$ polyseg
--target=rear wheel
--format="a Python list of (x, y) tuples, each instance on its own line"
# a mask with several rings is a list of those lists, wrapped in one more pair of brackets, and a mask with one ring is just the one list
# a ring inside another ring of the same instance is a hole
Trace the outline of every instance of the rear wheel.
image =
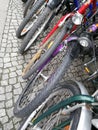
[[(34, 55), (27, 65), (26, 66), (23, 71), (22, 76), (24, 79), (28, 78), (34, 73), (31, 73), (32, 70), (34, 65), (36, 64), (41, 57), (43, 57), (44, 53), (53, 45), (55, 37), (61, 28), (59, 29), (57, 29), (55, 33), (42, 45), (40, 46), (38, 46), (38, 50)], [(64, 48), (62, 45), (62, 50)]]
[(27, 73), (22, 77), (25, 79), (29, 77), (35, 72), (36, 72), (41, 65), (50, 57), (51, 57), (52, 54), (57, 47), (62, 41), (63, 38), (66, 33), (66, 24), (65, 26), (61, 28), (60, 32), (58, 32), (58, 34), (56, 36), (52, 45), (43, 55), (43, 56), (38, 59), (36, 63), (35, 61), (35, 65), (34, 63), (32, 67), (29, 72), (28, 70)]
[[(43, 102), (41, 106), (40, 106), (36, 109), (36, 113), (35, 111), (30, 114), (30, 116), (26, 119), (24, 121), (20, 127), (19, 130), (22, 130), (24, 127), (24, 130), (27, 129), (31, 129), (29, 128), (33, 129), (33, 126), (29, 124), (31, 124), (34, 122), (31, 122), (41, 115), (51, 107), (63, 100), (69, 98), (69, 97), (74, 95), (81, 94), (80, 89), (78, 88), (76, 83), (72, 81), (64, 81), (60, 83), (59, 83), (56, 88), (52, 91), (50, 96)], [(35, 129), (40, 128), (44, 130), (51, 130), (60, 124), (67, 120), (69, 120), (74, 116), (75, 119), (75, 115), (80, 113), (80, 110), (74, 112), (74, 114), (72, 113), (66, 116), (67, 115), (62, 114), (63, 109), (60, 109), (60, 110), (50, 114), (47, 118), (46, 116), (43, 120), (39, 119), (41, 120), (35, 125), (37, 126), (34, 126)], [(68, 124), (66, 128), (65, 126), (60, 127), (59, 125), (59, 130), (63, 129), (64, 130), (68, 128)], [(78, 123), (78, 118), (75, 120), (74, 121)]]
[[(27, 85), (21, 94), (18, 100), (17, 101), (14, 111), (15, 115), (21, 117), (27, 116), (38, 107), (41, 103), (45, 101), (46, 97), (47, 99), (51, 93), (55, 88), (59, 81), (62, 77), (69, 67), (71, 63), (74, 58), (75, 57), (71, 57), (72, 53), (72, 47), (69, 48), (67, 52), (63, 60), (63, 61), (56, 71), (53, 74), (53, 70), (52, 71), (49, 69), (52, 69), (51, 67), (47, 69), (50, 72), (51, 76), (50, 75), (47, 77), (41, 74), (41, 76), (45, 78), (45, 80), (47, 81), (43, 82), (40, 80), (35, 80), (35, 78), (30, 79), (29, 83)], [(78, 47), (76, 43), (74, 44), (72, 44), (74, 48)], [(78, 53), (78, 50), (76, 50), (74, 51)], [(43, 71), (46, 73), (48, 71)], [(40, 81), (39, 83), (37, 82)], [(43, 69), (45, 70), (45, 68)]]

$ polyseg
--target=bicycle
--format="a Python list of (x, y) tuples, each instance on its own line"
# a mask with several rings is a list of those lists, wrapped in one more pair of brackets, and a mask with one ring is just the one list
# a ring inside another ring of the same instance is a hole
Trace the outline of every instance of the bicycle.
[[(22, 76), (25, 79), (29, 77), (35, 72), (36, 72), (41, 65), (46, 61), (47, 61), (48, 58), (49, 60), (49, 56), (50, 58), (53, 52), (54, 54), (54, 50), (55, 52), (57, 46), (60, 46), (57, 44), (61, 43), (61, 40), (67, 38), (72, 32), (76, 30), (76, 29), (77, 28), (73, 29), (74, 27), (70, 30), (70, 28), (69, 27), (72, 22), (70, 23), (71, 20), (67, 22), (66, 20), (71, 18), (76, 14), (72, 13), (70, 13), (62, 17), (50, 32), (43, 40), (39, 46), (37, 47), (40, 48), (37, 53), (36, 53), (28, 64), (23, 71)], [(64, 33), (66, 32), (67, 25), (68, 23), (68, 27), (70, 31), (68, 34)], [(56, 39), (58, 39), (54, 41), (54, 35), (55, 37), (57, 35), (57, 36)], [(45, 52), (45, 54), (41, 56), (42, 52)], [(61, 31), (58, 35), (56, 34), (60, 31), (61, 29)], [(65, 23), (65, 29), (63, 26)], [(24, 50), (28, 49), (28, 45), (27, 48)], [(63, 35), (62, 37), (60, 36)], [(62, 31), (62, 35), (61, 33)], [(61, 49), (60, 47), (59, 49)]]
[[(68, 8), (65, 8), (66, 12), (71, 12), (73, 9), (74, 7), (75, 9), (73, 2), (70, 6), (70, 1), (66, 0), (67, 1), (63, 0), (60, 0), (62, 1), (58, 0), (58, 1), (56, 0), (54, 0), (50, 1), (52, 0), (48, 1), (48, 3), (46, 3), (46, 5), (45, 10), (44, 8), (41, 14), (40, 14), (37, 20), (32, 27), (30, 25), (30, 30), (24, 39), (23, 43), (21, 44), (23, 45), (21, 45), (19, 50), (21, 54), (22, 54), (29, 49), (36, 40), (40, 34), (41, 34), (43, 30), (47, 28), (51, 21), (55, 18), (62, 8), (66, 6)], [(71, 7), (73, 7), (72, 10)], [(77, 0), (73, 0), (75, 1)]]
[[(24, 130), (28, 128), (34, 130), (70, 130), (89, 130), (93, 129), (91, 127), (92, 123), (98, 130), (98, 124), (97, 126), (98, 118), (98, 111), (97, 112), (94, 110), (98, 110), (98, 90), (98, 88), (94, 94), (90, 95), (85, 87), (82, 83), (75, 81), (65, 81), (60, 83), (59, 83), (56, 88), (56, 91), (52, 92), (48, 99), (47, 99), (34, 111), (30, 114), (30, 116), (25, 119), (23, 123), (20, 127), (19, 130)], [(53, 102), (54, 98), (56, 99), (58, 99)], [(94, 113), (93, 115), (92, 117), (92, 113)], [(68, 92), (70, 92), (70, 93), (66, 93)], [(72, 95), (69, 94), (72, 93)], [(65, 91), (64, 89), (65, 87)], [(66, 91), (67, 89), (67, 92)], [(59, 99), (61, 100), (58, 100)]]
[[(63, 61), (59, 67), (50, 77), (51, 78), (47, 77), (46, 77), (42, 75), (40, 76), (44, 77), (46, 82), (44, 82), (41, 86), (40, 82), (37, 82), (37, 85), (36, 83), (37, 79), (41, 73), (37, 72), (31, 77), (30, 81), (28, 81), (28, 82), (25, 89), (23, 91), (16, 103), (16, 106), (14, 108), (14, 113), (16, 116), (23, 117), (28, 115), (40, 105), (51, 93), (54, 88), (55, 90), (55, 85), (57, 84), (59, 79), (61, 79), (64, 74), (69, 67), (69, 66), (75, 58), (78, 58), (76, 57), (80, 54), (81, 46), (81, 45), (84, 46), (81, 44), (80, 46), (80, 42), (78, 38), (79, 37), (74, 37), (74, 40), (73, 38), (69, 38), (68, 41), (70, 41), (69, 47), (67, 46), (68, 48), (66, 52), (66, 54), (63, 59)], [(88, 48), (91, 47), (91, 43), (92, 43), (90, 39), (89, 41), (89, 36), (88, 38), (82, 39), (80, 40), (85, 40), (86, 44), (87, 42)], [(27, 100), (27, 103), (25, 106), (26, 98), (30, 101), (28, 102)], [(38, 86), (38, 90), (36, 89), (36, 85)], [(66, 39), (65, 41), (65, 44), (67, 43)], [(37, 92), (36, 96), (34, 93), (36, 93)], [(40, 69), (42, 69), (41, 67), (43, 66), (41, 66)], [(62, 43), (63, 45), (64, 43), (64, 42)], [(84, 49), (85, 47), (85, 46), (83, 47)], [(33, 94), (31, 93), (34, 92)], [(47, 63), (46, 61), (45, 63)], [(32, 87), (33, 85), (33, 89)], [(85, 37), (85, 34), (84, 35)]]

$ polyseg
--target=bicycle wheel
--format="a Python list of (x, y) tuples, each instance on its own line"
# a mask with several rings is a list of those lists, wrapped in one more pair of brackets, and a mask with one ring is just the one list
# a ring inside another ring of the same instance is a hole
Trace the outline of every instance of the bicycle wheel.
[[(52, 45), (55, 38), (55, 37), (61, 28), (57, 29), (53, 35), (41, 46), (37, 47), (40, 48), (34, 55), (27, 65), (26, 66), (23, 71), (22, 76), (24, 80), (26, 78), (24, 77), (29, 78), (28, 76), (29, 70), (30, 72), (33, 66), (34, 66), (41, 56), (43, 56), (43, 55)], [(30, 74), (30, 76), (31, 76), (31, 75)]]
[(37, 0), (27, 0), (24, 11), (23, 15), (25, 18), (26, 14), (27, 16), (28, 14)]
[[(19, 128), (19, 130), (20, 130), (31, 129), (29, 128), (33, 129), (32, 125), (29, 124), (32, 124), (32, 121), (46, 111), (51, 107), (63, 100), (69, 98), (71, 96), (77, 95), (81, 94), (81, 92), (78, 86), (78, 84), (77, 84), (73, 81), (64, 81), (60, 83), (59, 83), (56, 88), (52, 91), (50, 96), (43, 102), (41, 106), (40, 106), (36, 109), (36, 113), (35, 111), (31, 113), (29, 117), (23, 121), (23, 122)], [(79, 115), (80, 111), (79, 108), (77, 112), (77, 109), (75, 112), (68, 115), (67, 116), (62, 114), (62, 110), (64, 109), (59, 109), (61, 110), (53, 113), (52, 113), (47, 117), (42, 120), (40, 120), (40, 121), (37, 125), (40, 129), (47, 130), (51, 130), (57, 125), (67, 120), (68, 119), (72, 118), (72, 117), (77, 115), (78, 112), (78, 118), (74, 117), (75, 118), (77, 119), (72, 123), (76, 122), (77, 125), (78, 123), (78, 119), (80, 117)], [(61, 130), (61, 126), (59, 129)]]
[[(26, 87), (23, 91), (18, 100), (17, 101), (14, 111), (14, 113), (16, 116), (23, 117), (28, 115), (33, 111), (50, 95), (52, 91), (56, 86), (58, 82), (62, 77), (66, 71), (69, 67), (69, 66), (74, 58), (73, 54), (72, 53), (72, 48), (77, 47), (78, 47), (76, 43), (75, 44), (71, 44), (74, 46), (69, 48), (71, 49), (68, 49), (66, 54), (61, 65), (59, 67), (55, 72), (54, 74), (52, 69), (52, 75), (48, 77), (50, 77), (51, 78), (47, 78), (45, 82), (42, 82), (44, 83), (39, 85), (41, 86), (35, 85), (35, 80), (33, 79), (30, 80)], [(34, 86), (36, 91), (36, 97), (34, 97)], [(76, 49), (75, 48), (74, 52), (78, 53), (78, 50)], [(36, 87), (38, 87), (38, 91), (37, 89)], [(25, 100), (23, 99), (28, 98)], [(50, 71), (49, 68), (48, 71)], [(40, 81), (41, 83), (41, 80)]]
[[(57, 47), (62, 41), (63, 38), (66, 33), (66, 25), (63, 25), (65, 26), (61, 28), (61, 30), (56, 37), (52, 46), (45, 52), (43, 56), (38, 59), (40, 60), (37, 60), (37, 61), (32, 67), (30, 70), (31, 71), (29, 71), (22, 77), (25, 79), (29, 77), (35, 72), (36, 72), (41, 65), (49, 58)], [(67, 23), (66, 22), (66, 24), (67, 24)]]
[(37, 18), (40, 14), (44, 7), (45, 0), (37, 0), (32, 8), (30, 12), (23, 20), (19, 26), (16, 32), (16, 36), (19, 38), (21, 38), (23, 36), (29, 31), (36, 21)]
[(54, 13), (55, 12), (48, 7), (46, 7), (45, 10), (43, 10), (41, 14), (38, 18), (34, 25), (35, 26), (32, 26), (31, 30), (30, 30), (24, 39), (23, 43), (22, 44), (19, 49), (20, 53), (22, 54), (29, 49), (37, 38), (41, 33), (49, 21), (52, 17)]

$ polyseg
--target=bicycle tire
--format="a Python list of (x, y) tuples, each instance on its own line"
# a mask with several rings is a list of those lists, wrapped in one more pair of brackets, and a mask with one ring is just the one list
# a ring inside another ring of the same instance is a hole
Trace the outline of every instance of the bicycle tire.
[[(69, 98), (70, 95), (68, 94), (70, 93), (66, 93), (67, 92), (69, 92), (67, 91), (71, 92), (72, 95), (71, 96), (74, 95), (72, 96), (81, 94), (81, 92), (78, 86), (78, 84), (77, 84), (73, 81), (64, 81), (60, 83), (59, 83), (57, 88), (53, 90), (53, 91), (44, 105), (44, 107), (46, 103), (49, 104), (46, 102), (50, 101), (49, 102), (52, 102), (50, 100), (52, 99), (53, 101), (53, 95), (55, 98), (57, 93), (58, 94), (57, 97), (59, 94), (59, 98), (61, 98), (60, 100), (62, 99), (60, 96), (60, 92), (61, 92), (61, 96), (63, 96), (64, 96), (64, 100), (65, 98)], [(25, 119), (19, 128), (19, 130), (23, 130), (21, 129), (24, 128), (24, 130), (27, 128), (27, 122), (28, 118), (26, 119)], [(75, 117), (78, 112), (78, 116), (79, 118), (79, 115), (81, 112), (79, 109), (75, 111), (74, 114), (74, 120), (77, 125), (78, 123), (78, 118), (76, 118)], [(66, 95), (65, 93), (65, 95), (62, 94), (62, 92), (64, 92), (65, 90)], [(59, 101), (58, 99), (56, 103), (59, 102)], [(51, 104), (51, 105), (48, 106), (51, 107), (52, 103)], [(39, 110), (42, 111), (42, 110), (43, 109)], [(63, 91), (59, 91), (62, 90), (63, 90)], [(72, 113), (71, 115), (73, 115)], [(38, 113), (37, 114), (38, 116)], [(29, 124), (29, 121), (28, 122)]]
[[(55, 72), (55, 73), (52, 74), (52, 76), (50, 76), (50, 78), (43, 84), (43, 88), (41, 87), (42, 88), (39, 93), (38, 93), (34, 99), (27, 104), (25, 105), (28, 105), (23, 108), (19, 108), (21, 107), (19, 106), (21, 102), (22, 98), (23, 97), (25, 96), (25, 92), (27, 92), (27, 88), (28, 90), (32, 81), (32, 78), (29, 82), (31, 83), (27, 84), (27, 85), (19, 97), (16, 104), (14, 109), (14, 113), (16, 116), (23, 117), (27, 116), (33, 111), (43, 102), (44, 102), (45, 99), (50, 95), (52, 91), (56, 86), (58, 82), (58, 80), (60, 80), (69, 67), (69, 66), (75, 57), (73, 56), (72, 55), (73, 48), (77, 47), (77, 46), (76, 42), (75, 44), (71, 44), (73, 45), (68, 49), (66, 54), (64, 58), (63, 57), (63, 62), (61, 64)], [(75, 50), (76, 53), (78, 53), (78, 50)], [(33, 87), (34, 83), (34, 81), (32, 85)]]
[(33, 56), (31, 60), (30, 58), (30, 60), (23, 70), (22, 75), (23, 78), (29, 70), (30, 72), (30, 70), (34, 64), (38, 61), (42, 54), (42, 52), (45, 48), (45, 50), (49, 49), (55, 36), (56, 36), (60, 29), (56, 30), (56, 32), (41, 46), (38, 47), (40, 48)]
[[(70, 127), (67, 127), (67, 128), (65, 127), (65, 125), (63, 125), (63, 127), (60, 127), (60, 125), (57, 126), (57, 127), (53, 128), (53, 130), (61, 130), (61, 128), (66, 128), (67, 129), (70, 128), (70, 130), (77, 130), (77, 129), (81, 129), (82, 130), (84, 128), (84, 126), (87, 121), (87, 126), (85, 127), (85, 130), (90, 130), (91, 129), (91, 118), (93, 117), (91, 115), (92, 112), (90, 110), (88, 110), (88, 108), (85, 106), (82, 107), (83, 107), (76, 110), (71, 113), (72, 116), (70, 116), (72, 121), (70, 122), (70, 124), (66, 126), (70, 126)], [(89, 95), (85, 87), (83, 86), (84, 85), (76, 81), (73, 81), (71, 80), (71, 81), (67, 81), (67, 82), (66, 81), (63, 81), (63, 82), (58, 84), (59, 89), (57, 88), (57, 91), (63, 88), (63, 87), (65, 87), (65, 89), (69, 89), (70, 91), (72, 91), (73, 94), (75, 96), (75, 95), (81, 95), (82, 94), (82, 95)], [(44, 127), (44, 130), (47, 130), (47, 128), (48, 128), (48, 130), (52, 130), (50, 127), (51, 126), (51, 122), (50, 122), (50, 125), (48, 124), (50, 120), (51, 121), (50, 118), (48, 116), (51, 116), (52, 113), (52, 115), (54, 119), (53, 111), (51, 113), (49, 111), (50, 111), (49, 108), (51, 109), (51, 105), (50, 104), (48, 110), (44, 111), (49, 114), (48, 115), (46, 114), (47, 116), (45, 119), (45, 122), (47, 122), (47, 123), (43, 123), (46, 126), (48, 125), (49, 126), (49, 128), (48, 127)], [(33, 123), (31, 120), (33, 120), (33, 121), (36, 120), (35, 117), (37, 118), (37, 117), (35, 116), (36, 114), (35, 115), (33, 114), (33, 116), (31, 118), (29, 118), (29, 121), (25, 123), (26, 120), (24, 120), (24, 122), (23, 122), (24, 124), (22, 124), (19, 130), (25, 130), (25, 128), (27, 128), (30, 120)], [(39, 111), (42, 112), (41, 116), (42, 118), (40, 118), (40, 120), (38, 119), (38, 123), (37, 124), (34, 123), (35, 125), (39, 126), (37, 128), (40, 128), (39, 124), (41, 120), (43, 120), (44, 118), (43, 118), (44, 116), (43, 116), (44, 115), (44, 112), (42, 111), (42, 109)], [(51, 104), (51, 102), (53, 101), (53, 98), (52, 98), (52, 101), (51, 101), (48, 104), (50, 103)], [(38, 115), (38, 113), (37, 113), (38, 118), (39, 118), (40, 115)], [(49, 120), (47, 121), (47, 119), (46, 118), (48, 117)], [(81, 121), (83, 121), (83, 124), (81, 124)], [(58, 103), (58, 100), (57, 100), (56, 104)], [(43, 127), (41, 123), (41, 128)], [(35, 128), (35, 130), (37, 130), (36, 127), (34, 127)], [(30, 128), (32, 127), (33, 128), (33, 126), (31, 126)], [(65, 95), (62, 93), (62, 95)], [(47, 106), (47, 104), (44, 105)], [(57, 111), (54, 111), (54, 113)], [(84, 111), (85, 111), (85, 114), (84, 114)], [(33, 120), (33, 117), (34, 117), (34, 120)], [(25, 125), (25, 128), (24, 128), (24, 125)], [(66, 118), (66, 116), (64, 118)], [(23, 127), (24, 129), (22, 129)], [(55, 118), (58, 119), (58, 118)], [(62, 87), (60, 88), (60, 87)], [(63, 90), (65, 90), (63, 89)], [(55, 105), (53, 104), (53, 105)], [(32, 115), (32, 114), (30, 116)], [(57, 115), (58, 116), (58, 114)], [(53, 121), (55, 121), (53, 120)], [(83, 127), (81, 128), (81, 127)], [(59, 86), (60, 86), (60, 87)], [(67, 91), (68, 92), (68, 91)], [(64, 96), (65, 97), (65, 96)], [(61, 100), (62, 101), (62, 100)], [(37, 109), (38, 110), (38, 109)], [(85, 110), (86, 110), (86, 111)], [(47, 112), (46, 111), (47, 111)], [(34, 113), (34, 112), (33, 112)], [(58, 113), (58, 112), (57, 112)], [(66, 113), (67, 114), (67, 113)], [(84, 116), (83, 116), (84, 115)], [(84, 118), (83, 118), (84, 117)], [(27, 119), (28, 119), (28, 118)], [(88, 120), (87, 120), (88, 119)], [(53, 122), (52, 122), (53, 123)], [(88, 122), (89, 122), (89, 123)], [(27, 124), (28, 123), (28, 124)], [(45, 129), (46, 128), (46, 129)], [(50, 128), (50, 129), (49, 128)]]
[(61, 42), (63, 38), (66, 33), (66, 23), (64, 26), (58, 34), (55, 39), (53, 44), (47, 51), (43, 56), (43, 57), (40, 58), (37, 62), (38, 63), (34, 63), (36, 64), (30, 69), (31, 70), (27, 72), (23, 77), (23, 79), (27, 79), (29, 77), (35, 72), (36, 72), (41, 65), (48, 59), (57, 47)]
[(27, 0), (24, 11), (23, 16), (25, 17), (27, 14), (29, 7), (30, 9), (31, 4), (33, 4), (35, 0)]
[[(75, 83), (77, 82), (71, 81), (64, 81), (60, 83), (59, 83), (57, 87), (57, 88), (54, 89), (49, 97), (44, 106), (46, 105), (47, 102), (48, 104), (48, 100), (50, 103), (52, 98), (53, 100), (53, 95), (55, 98), (56, 94), (58, 94), (57, 97), (59, 95), (60, 96), (60, 92), (64, 92), (64, 91), (66, 92), (67, 91), (66, 95), (68, 96), (64, 96), (64, 99), (67, 98), (69, 98), (69, 96), (72, 96), (81, 94), (80, 87), (79, 89), (78, 84)], [(29, 122), (29, 120), (27, 123), (27, 121), (29, 117), (26, 117), (21, 124), (19, 128), (19, 130), (23, 130), (24, 127), (24, 130), (27, 129)], [(78, 123), (78, 119), (81, 112), (79, 109), (75, 111), (74, 114), (74, 118), (73, 123), (74, 125), (74, 120), (77, 125)], [(72, 95), (68, 95), (70, 94), (67, 92), (71, 92)], [(76, 118), (76, 115), (78, 115), (78, 118)], [(62, 97), (63, 95), (65, 93), (61, 94)], [(42, 113), (42, 110), (40, 107), (41, 110), (40, 110)], [(51, 105), (48, 106), (51, 107), (52, 103)], [(33, 120), (31, 119), (35, 116), (33, 115), (34, 116), (30, 119)], [(58, 100), (56, 103), (59, 102)], [(73, 115), (73, 114), (74, 113), (70, 114)], [(63, 90), (63, 91), (59, 91), (62, 90)], [(37, 114), (38, 116), (38, 113)]]
[(40, 0), (36, 2), (30, 12), (23, 20), (19, 26), (16, 32), (16, 36), (19, 38), (21, 38), (21, 33), (24, 28), (29, 21), (39, 8), (42, 6), (45, 1), (46, 0)]
[[(36, 22), (29, 32), (28, 33), (24, 39), (24, 40), (22, 44), (19, 49), (19, 52), (22, 54), (26, 51), (31, 47), (33, 43), (28, 46), (29, 43), (32, 38), (32, 37), (35, 33), (37, 29), (38, 31), (38, 27), (40, 27), (40, 25), (45, 23), (47, 19), (48, 21), (49, 17), (50, 17), (54, 14), (53, 10), (52, 10), (47, 6), (40, 16), (38, 18)], [(27, 45), (28, 47), (26, 50)], [(47, 18), (48, 15), (48, 20)], [(41, 33), (41, 32), (40, 31), (40, 33)], [(39, 34), (38, 33), (38, 35), (39, 35)], [(34, 42), (34, 41), (33, 40), (33, 42)]]

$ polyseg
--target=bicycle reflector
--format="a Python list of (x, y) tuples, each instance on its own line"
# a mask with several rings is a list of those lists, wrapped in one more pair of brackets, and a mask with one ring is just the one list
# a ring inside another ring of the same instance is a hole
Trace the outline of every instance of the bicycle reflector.
[(90, 47), (92, 43), (91, 42), (89, 38), (85, 37), (80, 37), (79, 40), (80, 45), (84, 47)]

